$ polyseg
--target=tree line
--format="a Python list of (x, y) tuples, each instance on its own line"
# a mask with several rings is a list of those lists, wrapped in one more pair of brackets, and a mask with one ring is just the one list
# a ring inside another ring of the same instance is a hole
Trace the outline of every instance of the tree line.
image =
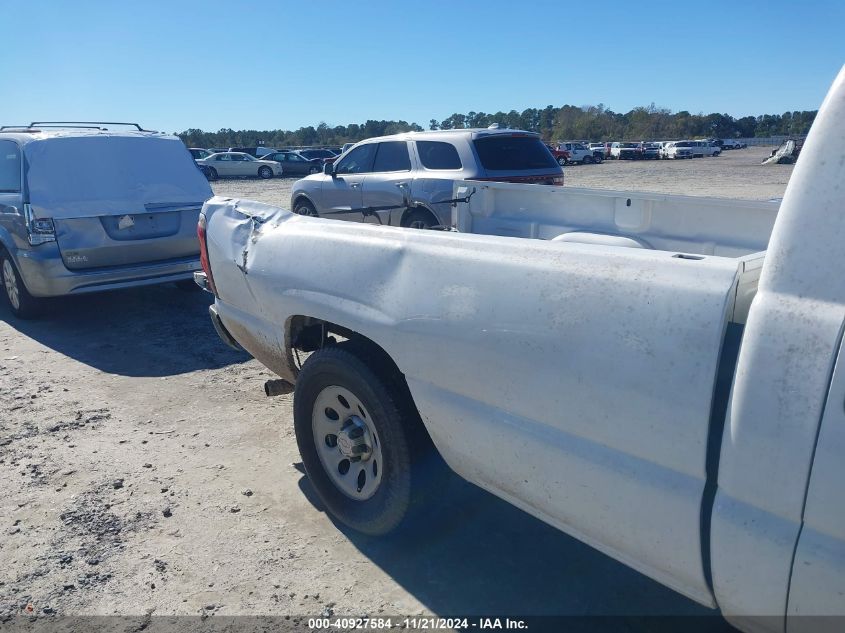
[[(672, 112), (654, 105), (636, 108), (626, 113), (617, 113), (600, 104), (595, 106), (548, 106), (542, 109), (530, 108), (520, 113), (516, 111), (489, 113), (471, 111), (465, 114), (456, 113), (441, 121), (430, 119), (428, 129), (437, 130), (486, 127), (494, 123), (507, 127), (539, 132), (546, 141), (585, 139), (593, 141), (610, 141), (697, 138), (738, 138), (806, 135), (818, 111), (798, 111), (737, 118), (722, 113), (694, 114), (687, 111)], [(302, 127), (296, 130), (242, 130), (222, 129), (216, 132), (206, 132), (200, 129), (189, 129), (177, 135), (190, 147), (218, 147), (266, 145), (270, 147), (318, 145), (340, 145), (373, 137), (423, 129), (420, 125), (403, 121), (369, 120), (362, 124), (330, 126), (323, 122), (316, 126)]]

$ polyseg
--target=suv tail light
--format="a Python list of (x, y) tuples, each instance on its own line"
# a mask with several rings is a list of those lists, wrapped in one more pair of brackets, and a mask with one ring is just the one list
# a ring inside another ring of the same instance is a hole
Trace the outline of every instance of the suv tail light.
[(31, 245), (38, 245), (53, 241), (56, 241), (55, 227), (52, 218), (38, 218), (34, 217), (30, 203), (24, 204), (24, 214), (27, 230), (28, 240)]
[(207, 237), (206, 233), (207, 221), (205, 215), (200, 213), (197, 226), (197, 234), (200, 247), (200, 260), (202, 269), (206, 276), (209, 289), (217, 297), (217, 293), (209, 261), (207, 245)]
[(564, 176), (562, 173), (559, 177), (553, 178), (552, 183), (553, 185), (562, 186), (564, 185)]

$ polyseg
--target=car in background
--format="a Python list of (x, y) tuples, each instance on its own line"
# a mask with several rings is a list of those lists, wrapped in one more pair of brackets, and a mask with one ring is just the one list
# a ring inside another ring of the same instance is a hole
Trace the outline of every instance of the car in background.
[(607, 159), (611, 157), (611, 143), (590, 143), (589, 148), (596, 156), (600, 154), (603, 159)]
[(741, 149), (747, 147), (746, 143), (742, 143), (734, 139), (722, 139), (721, 146), (723, 150), (730, 150)]
[(357, 143), (346, 143), (342, 146), (341, 150), (341, 154), (342, 153), (346, 151), (350, 148), (352, 147)]
[(657, 142), (647, 142), (643, 144), (643, 159), (660, 159), (661, 144)]
[(171, 282), (190, 290), (193, 286), (193, 273), (200, 269), (200, 250), (197, 241), (197, 224), (202, 204), (214, 194), (179, 137), (138, 128), (131, 131), (107, 128), (115, 124), (78, 124), (37, 126), (34, 122), (27, 127), (0, 127), (0, 273), (3, 299), (17, 318), (34, 318), (47, 307), (47, 298), (52, 297)]
[(327, 149), (321, 148), (306, 148), (304, 149), (297, 150), (297, 153), (305, 158), (310, 160), (314, 159), (327, 160), (334, 160), (338, 155)]
[(281, 165), (286, 176), (316, 174), (321, 172), (323, 167), (324, 161), (318, 158), (309, 159), (301, 155), (300, 151), (292, 150), (279, 150), (263, 157), (263, 160), (273, 161)]
[(220, 152), (196, 161), (209, 180), (216, 180), (221, 177), (255, 177), (267, 179), (283, 175), (283, 167), (276, 162), (256, 158), (246, 153), (240, 152)]
[(564, 166), (570, 163), (570, 156), (569, 152), (556, 146), (546, 143), (546, 146), (559, 165)]
[(691, 141), (693, 150), (693, 156), (698, 158), (715, 156), (719, 156), (721, 152), (721, 148), (717, 145), (708, 140), (699, 140), (701, 139)]
[(454, 182), (458, 180), (502, 181), (554, 185), (563, 185), (563, 171), (537, 133), (496, 127), (483, 129), (462, 129), (405, 133), (368, 139), (348, 150), (334, 163), (325, 164), (323, 172), (297, 181), (292, 188), (291, 209), (298, 214), (416, 228), (446, 227), (450, 225)]
[(664, 144), (662, 151), (662, 158), (667, 159), (678, 159), (693, 158), (693, 145), (691, 141), (671, 141)]
[(198, 148), (188, 148), (189, 153), (191, 154), (192, 158), (196, 160), (206, 158), (214, 153), (206, 149)]
[(269, 148), (262, 146), (258, 146), (256, 147), (231, 147), (226, 150), (220, 150), (230, 152), (245, 153), (257, 158), (264, 158), (262, 157), (277, 150), (273, 148)]
[(625, 159), (639, 159), (643, 158), (644, 148), (642, 142), (613, 142), (611, 148), (611, 153), (612, 157), (618, 160)]
[(595, 152), (582, 142), (576, 142), (570, 141), (557, 144), (558, 149), (566, 151), (569, 155), (569, 163), (589, 164), (597, 162), (601, 163), (604, 159), (603, 153), (600, 154)]

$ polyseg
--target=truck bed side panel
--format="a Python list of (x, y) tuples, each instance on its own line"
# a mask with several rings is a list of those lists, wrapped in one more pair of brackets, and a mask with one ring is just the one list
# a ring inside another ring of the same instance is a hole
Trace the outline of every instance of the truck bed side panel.
[[(279, 214), (259, 225), (245, 217), (233, 229), (234, 215), (227, 213), (218, 239), (213, 218), (209, 226), (211, 259), (221, 296), (217, 304), (225, 326), (238, 338), (237, 312), (224, 306), (229, 301), (250, 313), (241, 330), (258, 328), (269, 349), (283, 347), (285, 323), (296, 314), (334, 322), (372, 339), (388, 352), (405, 375), (417, 405), (439, 450), (459, 474), (694, 598), (713, 604), (702, 568), (699, 525), (710, 409), (721, 343), (736, 292), (737, 262), (725, 258), (681, 259), (656, 251), (381, 227)], [(223, 235), (240, 240), (235, 248), (220, 244)]]

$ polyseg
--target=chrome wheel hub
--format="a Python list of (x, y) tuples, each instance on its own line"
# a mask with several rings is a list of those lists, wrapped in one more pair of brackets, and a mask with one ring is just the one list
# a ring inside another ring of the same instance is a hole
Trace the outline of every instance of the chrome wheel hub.
[(338, 386), (328, 386), (321, 391), (315, 400), (312, 415), (312, 429), (316, 450), (323, 468), (337, 489), (351, 499), (362, 501), (372, 497), (376, 492), (381, 482), (383, 463), (381, 445), (370, 415), (359, 398), (346, 388)]

